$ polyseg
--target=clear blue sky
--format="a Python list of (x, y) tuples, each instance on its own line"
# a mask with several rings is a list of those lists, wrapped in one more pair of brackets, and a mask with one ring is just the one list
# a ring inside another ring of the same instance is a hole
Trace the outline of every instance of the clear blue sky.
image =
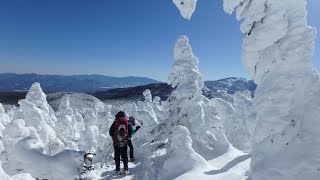
[[(206, 80), (212, 80), (232, 76), (239, 76), (249, 78), (241, 62), (241, 53), (242, 35), (239, 29), (239, 22), (224, 12), (222, 6), (222, 0), (198, 0), (197, 9), (191, 20), (187, 21), (182, 18), (171, 0), (0, 0), (0, 72), (6, 72), (52, 74), (99, 74), (117, 76), (127, 76), (131, 75), (149, 77), (160, 80), (166, 81), (173, 63), (173, 48), (177, 37), (183, 34), (188, 35), (195, 54), (200, 60), (200, 71)], [(320, 0), (309, 0), (309, 24), (320, 29)], [(316, 54), (314, 58), (315, 66), (320, 69), (319, 37), (317, 37), (316, 48)]]

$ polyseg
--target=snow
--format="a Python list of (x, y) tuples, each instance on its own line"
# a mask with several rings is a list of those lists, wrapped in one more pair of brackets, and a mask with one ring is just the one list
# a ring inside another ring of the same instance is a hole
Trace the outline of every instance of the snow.
[(192, 170), (176, 178), (178, 180), (191, 180), (195, 178), (206, 180), (245, 180), (248, 178), (248, 174), (251, 154), (246, 154), (233, 148), (230, 148), (225, 154), (208, 162), (208, 167), (194, 170)]
[(5, 173), (0, 163), (0, 179), (3, 180), (34, 180), (34, 179), (30, 174), (26, 173), (22, 173), (15, 175), (11, 177)]
[(187, 128), (183, 126), (175, 126), (172, 130), (173, 132), (169, 138), (169, 148), (167, 149), (167, 153), (170, 158), (166, 159), (163, 165), (163, 169), (160, 175), (161, 179), (172, 179), (178, 176), (195, 168), (206, 167), (207, 165), (206, 160), (194, 151), (192, 147), (192, 140), (189, 136), (190, 134)]
[[(234, 147), (238, 149), (246, 152), (250, 152), (251, 148), (251, 140), (246, 122), (248, 118), (245, 113), (247, 109), (247, 104), (251, 102), (250, 99), (240, 99), (239, 96), (242, 97), (241, 92), (236, 92), (233, 99), (233, 104), (230, 104), (230, 103), (219, 98), (217, 98), (211, 99), (212, 102), (216, 107), (223, 122), (223, 126), (228, 140), (232, 145)], [(244, 100), (242, 101), (238, 102), (240, 101), (238, 100)]]
[(34, 104), (26, 100), (23, 99), (18, 102), (20, 106), (20, 110), (22, 111), (22, 118), (27, 126), (30, 126), (35, 128), (45, 146), (45, 153), (52, 155), (60, 151), (63, 145), (61, 141), (58, 138), (55, 131), (54, 130), (49, 124), (51, 117), (56, 117), (53, 115), (48, 114)]
[[(201, 74), (198, 69), (199, 61), (192, 51), (188, 37), (180, 36), (177, 41), (174, 51), (175, 60), (167, 82), (176, 88), (171, 95), (165, 102), (158, 97), (153, 97), (151, 91), (147, 89), (143, 92), (144, 101), (109, 104), (104, 104), (99, 100), (87, 94), (64, 94), (60, 99), (54, 98), (55, 111), (48, 103), (39, 83), (32, 85), (25, 99), (19, 101), (19, 107), (12, 107), (8, 109), (9, 115), (0, 105), (0, 131), (1, 139), (0, 144), (1, 152), (0, 159), (4, 171), (1, 175), (5, 178), (21, 178), (26, 179), (32, 177), (42, 179), (75, 179), (80, 177), (84, 179), (107, 179), (114, 178), (114, 165), (112, 140), (108, 134), (108, 130), (114, 119), (115, 114), (122, 109), (128, 117), (133, 115), (141, 127), (131, 139), (134, 146), (134, 155), (137, 161), (128, 164), (131, 174), (123, 179), (162, 179), (172, 179), (197, 175), (201, 176), (205, 179), (233, 176), (248, 177), (245, 173), (249, 167), (248, 163), (250, 160), (243, 161), (243, 152), (234, 149), (226, 137), (224, 123), (226, 119), (223, 112), (219, 112), (219, 105), (203, 96), (201, 90), (204, 85)], [(89, 152), (94, 153), (93, 162), (95, 170), (81, 175), (84, 158), (84, 154)], [(219, 166), (219, 161), (223, 162), (226, 167)], [(226, 172), (233, 168), (235, 172)], [(214, 168), (223, 170), (215, 172)]]
[(39, 146), (41, 146), (38, 139), (29, 137), (18, 142), (13, 150), (9, 153), (8, 157), (10, 160), (4, 166), (4, 167), (8, 173), (13, 175), (17, 172), (26, 172), (30, 173), (34, 177), (44, 179), (74, 179), (79, 177), (79, 168), (83, 163), (83, 158), (84, 152), (78, 152), (70, 150), (65, 150), (53, 156), (46, 155), (38, 151)]
[[(252, 101), (253, 110), (242, 114), (249, 119), (246, 122), (248, 131), (252, 140), (251, 178), (259, 180), (270, 179), (320, 179), (320, 175), (318, 167), (320, 163), (320, 145), (319, 134), (320, 122), (318, 118), (319, 108), (319, 99), (320, 85), (319, 76), (313, 68), (311, 62), (314, 46), (315, 29), (307, 26), (306, 13), (306, 0), (224, 0), (224, 10), (229, 14), (236, 9), (236, 18), (241, 21), (240, 29), (244, 36), (242, 51), (242, 60), (244, 65), (257, 85), (254, 97)], [(246, 99), (240, 98), (241, 102)]]
[[(167, 178), (161, 177), (157, 178), (151, 175), (144, 178), (140, 177), (141, 171), (151, 171), (151, 169), (141, 169), (142, 163), (140, 162), (129, 162), (129, 175), (125, 177), (116, 177), (114, 171), (116, 165), (109, 165), (102, 168), (98, 168), (93, 172), (87, 174), (86, 179), (98, 180), (99, 179), (117, 179), (117, 178), (126, 180), (137, 179), (150, 179), (151, 176), (153, 180), (154, 179), (175, 179), (192, 180), (196, 178), (200, 179), (209, 180), (246, 180), (248, 177), (248, 173), (250, 166), (250, 159), (251, 155), (242, 152), (231, 147), (225, 154), (221, 156), (210, 161), (206, 161), (206, 165), (200, 164), (191, 170), (190, 170), (176, 178)], [(166, 151), (159, 150), (153, 153), (152, 158), (162, 158)], [(178, 162), (182, 160), (186, 160), (184, 164), (191, 163), (192, 161), (186, 162), (189, 160), (184, 157), (182, 159), (172, 158)], [(186, 129), (180, 126), (179, 130)], [(158, 163), (162, 161), (161, 159), (158, 159)], [(175, 173), (177, 171), (171, 171), (171, 173)], [(160, 166), (155, 168), (161, 168)], [(184, 154), (188, 156), (188, 154)], [(170, 165), (172, 165), (170, 161)], [(172, 163), (175, 164), (175, 162)]]
[(176, 6), (180, 11), (181, 14), (184, 18), (189, 20), (191, 17), (194, 11), (195, 11), (197, 0), (173, 0), (173, 1)]
[(110, 111), (124, 110), (128, 116), (135, 116), (136, 120), (142, 122), (141, 130), (137, 132), (132, 140), (135, 150), (135, 155), (136, 161), (129, 163), (129, 169), (130, 173), (127, 177), (115, 176), (114, 170), (115, 168), (112, 156), (106, 163), (105, 166), (99, 167), (96, 170), (85, 175), (85, 179), (110, 179), (114, 178), (127, 179), (163, 179), (194, 179), (194, 177), (200, 177), (203, 179), (221, 179), (225, 178), (236, 179), (247, 179), (251, 155), (235, 149), (226, 139), (224, 131), (223, 121), (219, 111), (218, 105), (204, 97), (201, 93), (201, 89), (203, 85), (202, 77), (198, 70), (198, 65), (199, 61), (194, 55), (187, 36), (180, 36), (177, 41), (175, 48), (175, 61), (168, 81), (175, 89), (167, 101), (161, 101), (159, 97), (154, 97), (152, 102), (152, 92), (146, 89), (143, 93), (145, 100), (137, 103), (132, 102), (119, 107), (112, 107)]
[[(93, 152), (97, 154), (93, 159), (95, 170), (80, 176), (85, 179), (107, 179), (114, 178), (114, 166), (112, 140), (108, 135), (108, 130), (114, 119), (115, 111), (124, 110), (128, 116), (134, 116), (141, 127), (132, 139), (134, 145), (136, 162), (129, 163), (129, 170), (131, 174), (123, 179), (148, 179), (152, 176), (156, 179), (173, 179), (186, 176), (191, 177), (198, 174), (205, 178), (225, 176), (237, 176), (246, 177), (245, 172), (249, 167), (248, 163), (232, 160), (244, 154), (236, 149), (234, 156), (229, 149), (234, 149), (225, 138), (223, 123), (215, 105), (201, 94), (201, 89), (203, 85), (202, 77), (198, 70), (199, 60), (192, 54), (192, 49), (186, 36), (180, 36), (177, 41), (175, 51), (175, 60), (170, 77), (172, 84), (177, 81), (175, 90), (167, 101), (163, 101), (158, 97), (153, 97), (151, 91), (147, 89), (143, 92), (144, 101), (130, 102), (121, 106), (104, 104), (90, 95), (78, 94), (66, 94), (60, 99), (56, 112), (50, 110), (51, 108), (47, 101), (43, 99), (44, 95), (39, 84), (33, 85), (27, 98), (19, 101), (20, 107), (11, 108), (12, 116), (8, 116), (5, 111), (0, 109), (1, 117), (8, 117), (2, 128), (3, 152), (0, 157), (5, 172), (3, 176), (15, 178), (20, 177), (24, 179), (31, 177), (43, 179), (72, 179), (79, 178), (82, 170), (84, 152)], [(216, 159), (225, 163), (226, 168), (232, 167), (241, 169), (231, 173), (222, 170), (215, 173), (213, 169), (224, 168), (217, 165)], [(32, 98), (33, 93), (36, 97)]]
[[(204, 85), (202, 76), (198, 69), (199, 59), (194, 55), (187, 36), (179, 36), (174, 48), (174, 62), (167, 82), (175, 89), (165, 102), (158, 97), (153, 97), (151, 91), (147, 89), (143, 92), (144, 100), (136, 102), (124, 101), (120, 103), (106, 104), (87, 94), (66, 94), (52, 102), (53, 108), (48, 103), (39, 83), (33, 83), (25, 99), (19, 100), (19, 107), (11, 107), (6, 111), (0, 103), (0, 179), (80, 179), (143, 179), (182, 179), (245, 180), (320, 179), (319, 167), (320, 161), (320, 144), (319, 133), (320, 123), (318, 117), (320, 110), (320, 84), (319, 77), (311, 63), (315, 30), (307, 26), (306, 19), (305, 0), (224, 0), (224, 10), (228, 13), (236, 12), (237, 19), (242, 21), (240, 29), (244, 35), (243, 48), (243, 62), (258, 86), (253, 99), (250, 92), (235, 92), (232, 103), (217, 98), (209, 100), (201, 92)], [(129, 116), (133, 116), (141, 127), (132, 139), (136, 161), (128, 163), (130, 173), (127, 177), (115, 176), (112, 140), (108, 134), (109, 127), (115, 119), (113, 115), (122, 110)], [(189, 19), (196, 8), (196, 1), (188, 0), (173, 0), (184, 18)], [(89, 152), (97, 154), (93, 157), (94, 170), (81, 175), (84, 155)]]
[(194, 150), (207, 160), (219, 156), (225, 152), (229, 145), (222, 130), (223, 126), (221, 120), (216, 111), (214, 111), (215, 108), (205, 96), (203, 96), (201, 90), (204, 85), (201, 74), (199, 73), (198, 68), (199, 61), (192, 52), (192, 49), (189, 43), (189, 39), (185, 36), (180, 36), (177, 41), (174, 50), (175, 61), (172, 67), (172, 71), (168, 78), (168, 82), (175, 89), (169, 97), (165, 111), (168, 119), (172, 119), (174, 125), (175, 124), (186, 126), (190, 132)]

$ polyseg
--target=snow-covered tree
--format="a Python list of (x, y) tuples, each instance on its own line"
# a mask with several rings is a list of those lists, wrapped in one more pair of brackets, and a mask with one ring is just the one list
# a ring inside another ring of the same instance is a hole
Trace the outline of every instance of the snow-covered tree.
[(188, 128), (192, 141), (192, 146), (194, 150), (206, 159), (211, 159), (220, 155), (228, 150), (229, 144), (224, 135), (222, 123), (217, 115), (215, 108), (206, 97), (202, 95), (201, 89), (203, 88), (204, 84), (202, 77), (198, 70), (198, 66), (199, 60), (193, 55), (191, 46), (188, 44), (189, 39), (185, 36), (180, 36), (178, 39), (174, 49), (174, 54), (175, 62), (172, 68), (172, 71), (169, 77), (168, 84), (175, 88), (168, 100), (166, 111), (168, 115), (168, 121), (174, 125), (182, 125)]
[(9, 116), (5, 111), (2, 104), (0, 102), (0, 123), (4, 125), (7, 125), (10, 121), (10, 117)]
[(157, 119), (157, 116), (153, 109), (152, 98), (151, 90), (147, 89), (143, 92), (144, 98), (146, 100), (142, 101), (139, 101), (138, 104), (138, 112), (137, 116), (139, 116), (139, 112), (140, 113), (144, 114), (144, 117), (141, 117), (141, 122), (142, 122), (144, 126), (154, 126), (159, 123)]
[(4, 133), (5, 127), (10, 121), (10, 118), (6, 113), (1, 103), (0, 104), (0, 155), (1, 153), (5, 148), (4, 145), (2, 141)]
[(54, 112), (50, 105), (48, 103), (46, 99), (46, 95), (42, 90), (40, 83), (36, 83), (38, 82), (34, 83), (33, 83), (26, 96), (25, 100), (26, 100), (35, 105), (35, 106), (43, 111), (45, 116), (45, 121), (52, 127), (54, 127), (55, 123), (57, 120), (55, 116)]
[(240, 128), (239, 131), (243, 132), (243, 142), (246, 142), (247, 140), (252, 141), (253, 137), (254, 137), (254, 133), (256, 126), (256, 111), (250, 91), (245, 91), (241, 92), (236, 92), (233, 97), (233, 106), (234, 106), (237, 118), (237, 124), (239, 124), (238, 128)]
[(176, 5), (180, 12), (180, 13), (184, 18), (189, 20), (191, 17), (194, 11), (195, 11), (197, 0), (173, 0), (174, 4)]
[(157, 119), (159, 123), (164, 121), (165, 116), (164, 109), (161, 103), (161, 98), (159, 96), (155, 96), (153, 99), (152, 104), (153, 109), (157, 117)]
[[(320, 159), (320, 144), (319, 135), (320, 122), (319, 118), (320, 106), (320, 84), (319, 75), (314, 71), (311, 61), (314, 45), (315, 29), (307, 26), (306, 11), (306, 0), (224, 0), (224, 10), (231, 14), (236, 8), (236, 18), (241, 21), (241, 31), (244, 35), (242, 59), (245, 66), (257, 85), (253, 102), (256, 108), (257, 118), (252, 147), (251, 173), (252, 179), (262, 180), (267, 179), (320, 179), (319, 169)], [(187, 15), (191, 16), (192, 12)]]
[(103, 109), (97, 112), (98, 122), (98, 127), (100, 134), (108, 135), (109, 128), (113, 122), (114, 121), (114, 117), (111, 113), (112, 105), (105, 105)]
[(45, 152), (50, 155), (54, 154), (58, 152), (62, 149), (63, 145), (61, 141), (57, 136), (52, 126), (57, 120), (52, 109), (46, 100), (46, 95), (43, 93), (39, 83), (34, 83), (27, 94), (26, 99), (19, 100), (18, 102), (20, 106), (19, 110), (21, 118), (22, 118), (27, 126), (34, 127), (39, 135), (42, 142), (45, 146)]
[(151, 134), (155, 134), (151, 132), (159, 123), (158, 121), (158, 117), (155, 111), (154, 110), (154, 104), (152, 100), (152, 95), (150, 90), (146, 89), (143, 93), (144, 97), (144, 101), (138, 101), (137, 104), (135, 102), (131, 102), (123, 104), (121, 107), (116, 107), (117, 111), (121, 110), (125, 112), (128, 117), (131, 116), (135, 117), (136, 121), (143, 127), (138, 131), (140, 132), (135, 135), (135, 137), (139, 137), (143, 139), (152, 139), (152, 138)]
[(249, 108), (253, 108), (252, 104), (252, 100), (241, 92), (236, 92), (233, 98), (233, 105), (226, 101), (219, 98), (215, 98), (211, 100), (214, 105), (217, 109), (218, 113), (222, 120), (224, 129), (228, 140), (234, 147), (245, 152), (249, 152), (251, 148), (251, 139), (248, 130), (247, 125), (247, 121), (248, 117), (247, 112), (249, 112)]
[(20, 119), (16, 119), (16, 120), (11, 121), (5, 128), (3, 132), (3, 136), (2, 140), (5, 146), (6, 150), (6, 151), (10, 151), (11, 148), (19, 141), (24, 138), (29, 136), (30, 134), (30, 129), (29, 127), (25, 127), (25, 123), (24, 120)]
[(78, 121), (77, 121), (73, 110), (70, 106), (70, 102), (69, 101), (70, 96), (71, 95), (67, 94), (61, 98), (58, 112), (57, 113), (56, 112), (58, 121), (56, 124), (55, 129), (59, 138), (62, 140), (67, 148), (77, 150), (78, 146), (76, 142), (80, 137), (80, 134), (82, 129), (78, 129), (82, 127), (78, 125)]
[(97, 149), (98, 145), (99, 135), (100, 135), (98, 127), (97, 128), (98, 123), (98, 119), (93, 109), (88, 109), (84, 116), (85, 128), (83, 132), (81, 132), (81, 136), (78, 143), (79, 143), (79, 149), (88, 152), (95, 152)]

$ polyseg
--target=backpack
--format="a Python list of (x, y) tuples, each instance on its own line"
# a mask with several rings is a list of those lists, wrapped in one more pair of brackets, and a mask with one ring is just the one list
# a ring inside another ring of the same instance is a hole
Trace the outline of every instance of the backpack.
[(128, 137), (126, 136), (128, 136), (126, 126), (125, 124), (119, 124), (116, 131), (117, 131), (116, 134), (117, 142), (119, 147), (124, 147), (122, 146), (126, 145)]
[(115, 126), (114, 128), (115, 124), (115, 120), (111, 126), (110, 125), (109, 131), (109, 135), (112, 137), (114, 135), (115, 131)]

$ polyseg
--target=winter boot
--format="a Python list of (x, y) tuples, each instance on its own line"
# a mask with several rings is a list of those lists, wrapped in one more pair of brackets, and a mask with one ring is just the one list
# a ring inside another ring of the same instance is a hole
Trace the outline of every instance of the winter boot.
[(126, 169), (123, 173), (125, 176), (129, 174), (129, 171), (127, 170)]

